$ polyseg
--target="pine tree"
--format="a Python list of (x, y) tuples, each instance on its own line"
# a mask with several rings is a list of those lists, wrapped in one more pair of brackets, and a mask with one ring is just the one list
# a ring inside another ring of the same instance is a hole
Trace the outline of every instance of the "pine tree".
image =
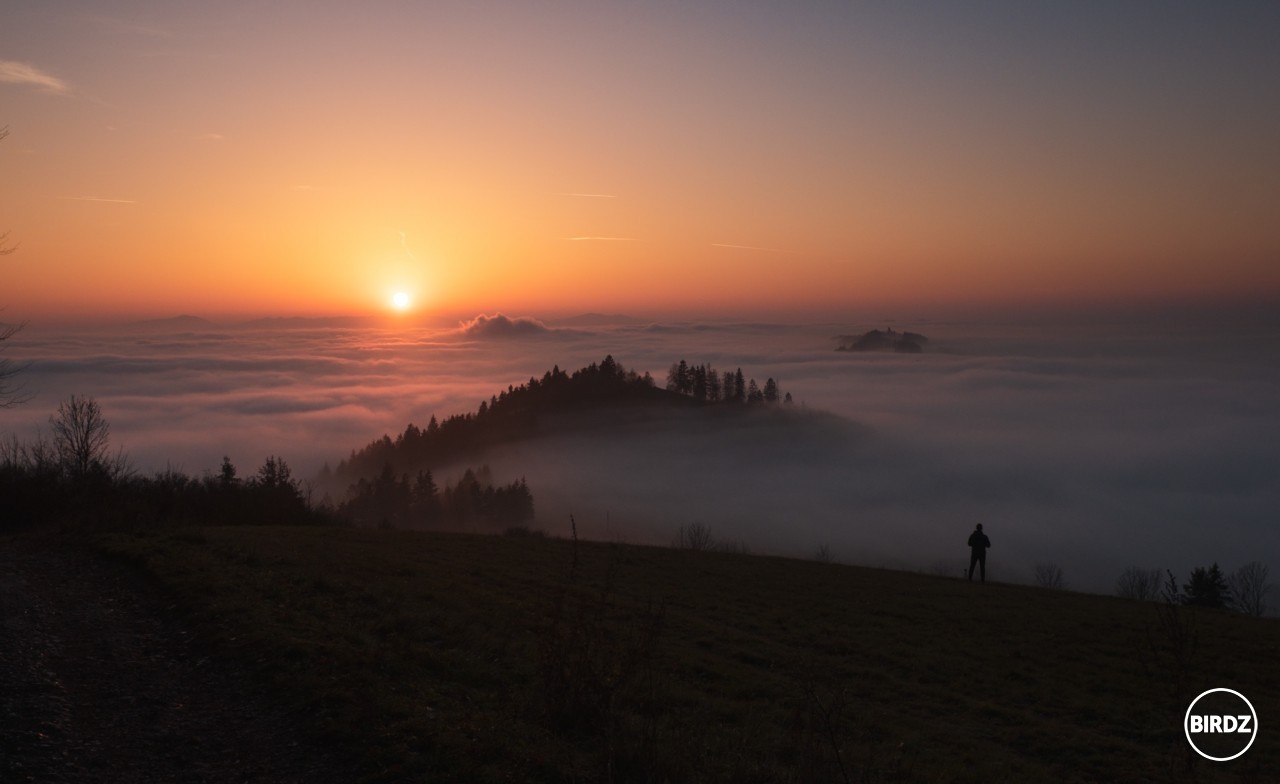
[(438, 490), (431, 472), (428, 470), (419, 472), (413, 484), (410, 496), (410, 514), (413, 519), (421, 524), (431, 525), (437, 522), (440, 516), (440, 505), (438, 495)]
[(777, 384), (774, 379), (769, 377), (766, 382), (763, 391), (763, 398), (765, 403), (776, 404), (779, 400), (779, 389)]
[(697, 365), (692, 372), (692, 393), (694, 398), (700, 401), (706, 401), (708, 396), (708, 386), (706, 369), (704, 365)]
[(233, 488), (238, 484), (237, 471), (234, 465), (228, 456), (224, 456), (220, 469), (219, 476), (219, 485), (225, 490), (229, 490)]
[(1189, 582), (1185, 584), (1182, 599), (1185, 605), (1216, 608), (1230, 608), (1233, 603), (1231, 593), (1225, 578), (1216, 562), (1208, 569), (1199, 566), (1191, 574)]

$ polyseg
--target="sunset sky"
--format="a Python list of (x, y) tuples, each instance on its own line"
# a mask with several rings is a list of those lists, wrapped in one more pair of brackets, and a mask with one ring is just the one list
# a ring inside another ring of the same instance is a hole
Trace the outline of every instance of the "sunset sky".
[(0, 26), (0, 150), (0, 228), (19, 249), (0, 260), (4, 317), (369, 314), (388, 311), (393, 294), (404, 291), (417, 314), (567, 314), (588, 310), (665, 313), (831, 312), (868, 305), (950, 306), (1261, 300), (1280, 298), (1280, 6), (1275, 2), (870, 3), (695, 2), (577, 3), (58, 2), (7, 3)]

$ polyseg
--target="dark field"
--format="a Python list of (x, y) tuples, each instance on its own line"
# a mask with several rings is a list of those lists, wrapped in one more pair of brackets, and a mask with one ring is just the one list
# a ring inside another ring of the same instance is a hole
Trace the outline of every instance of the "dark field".
[[(1280, 622), (1095, 596), (776, 558), (568, 541), (527, 535), (496, 537), (339, 529), (241, 527), (116, 536), (99, 541), (99, 547), (142, 568), (218, 655), (246, 665), (289, 708), (301, 712), (332, 747), (350, 755), (369, 781), (906, 781), (975, 782), (1076, 781), (1280, 781), (1280, 736), (1270, 730), (1280, 702)], [(1194, 757), (1182, 735), (1181, 721), (1192, 696), (1219, 685), (1245, 693), (1258, 711), (1261, 734), (1244, 758), (1217, 764)]]

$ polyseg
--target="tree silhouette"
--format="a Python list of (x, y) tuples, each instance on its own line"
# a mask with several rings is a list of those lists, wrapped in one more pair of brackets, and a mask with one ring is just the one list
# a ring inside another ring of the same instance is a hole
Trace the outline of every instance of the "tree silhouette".
[[(0, 358), (0, 408), (6, 408), (24, 401), (28, 398), (22, 396), (20, 386), (14, 382), (14, 378), (22, 370), (21, 366), (14, 364), (11, 360)], [(2, 350), (9, 339), (20, 330), (22, 325), (0, 325), (0, 350)], [(16, 246), (7, 244), (9, 231), (0, 232), (0, 256), (8, 255), (16, 251)], [(10, 133), (7, 126), (0, 129), (0, 140), (4, 139)]]
[(1243, 613), (1259, 617), (1265, 614), (1268, 605), (1266, 599), (1272, 588), (1268, 580), (1269, 568), (1260, 562), (1254, 561), (1239, 568), (1229, 579), (1229, 584), (1233, 598), (1238, 609)]
[(109, 441), (109, 424), (105, 419), (97, 402), (91, 397), (72, 395), (68, 400), (59, 404), (56, 416), (50, 417), (55, 448), (61, 467), (71, 475), (77, 477), (84, 476), (95, 470), (106, 468), (106, 452)]
[(722, 387), (721, 378), (718, 372), (709, 364), (706, 367), (707, 389), (707, 399), (711, 402), (715, 403), (720, 401), (722, 397)]
[(1126, 569), (1117, 580), (1116, 587), (1117, 595), (1126, 598), (1148, 601), (1158, 599), (1160, 592), (1164, 575), (1160, 569), (1149, 569), (1131, 566)]
[[(0, 408), (8, 408), (29, 399), (28, 396), (23, 395), (21, 386), (15, 379), (24, 367), (7, 358), (0, 358)], [(21, 324), (13, 325), (0, 325), (0, 351), (6, 346), (9, 339), (21, 329)], [(4, 236), (0, 235), (0, 241)]]
[(1188, 583), (1184, 584), (1183, 603), (1192, 606), (1215, 608), (1230, 608), (1233, 604), (1231, 592), (1226, 580), (1216, 561), (1210, 568), (1198, 567), (1192, 572)]
[(1040, 587), (1052, 589), (1061, 589), (1065, 588), (1064, 574), (1062, 568), (1053, 562), (1038, 562), (1034, 564), (1033, 572), (1036, 585)]
[(219, 470), (218, 479), (219, 486), (225, 490), (233, 490), (239, 483), (237, 476), (237, 471), (229, 456), (224, 456)]
[(692, 369), (692, 394), (695, 399), (704, 402), (708, 399), (708, 386), (706, 369), (704, 365), (699, 365)]
[(763, 391), (763, 396), (764, 402), (772, 404), (779, 402), (779, 386), (771, 376), (766, 382)]

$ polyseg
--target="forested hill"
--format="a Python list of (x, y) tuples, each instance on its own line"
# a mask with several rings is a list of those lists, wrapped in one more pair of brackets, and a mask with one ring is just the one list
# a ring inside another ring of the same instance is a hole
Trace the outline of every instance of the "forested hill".
[[(560, 432), (577, 424), (584, 427), (587, 417), (577, 421), (574, 415), (621, 408), (643, 411), (652, 408), (770, 404), (778, 401), (777, 384), (770, 378), (762, 392), (753, 379), (744, 386), (741, 370), (725, 373), (722, 385), (719, 374), (707, 366), (692, 366), (683, 361), (673, 365), (665, 388), (659, 387), (649, 373), (640, 374), (626, 369), (610, 357), (569, 374), (557, 366), (518, 386), (513, 386), (481, 403), (477, 411), (439, 420), (433, 415), (424, 428), (411, 423), (393, 439), (389, 434), (354, 452), (331, 472), (327, 468), (321, 481), (334, 479), (343, 484), (379, 474), (388, 465), (397, 473), (434, 468), (475, 456), (496, 444)], [(714, 385), (706, 382), (714, 376)]]

